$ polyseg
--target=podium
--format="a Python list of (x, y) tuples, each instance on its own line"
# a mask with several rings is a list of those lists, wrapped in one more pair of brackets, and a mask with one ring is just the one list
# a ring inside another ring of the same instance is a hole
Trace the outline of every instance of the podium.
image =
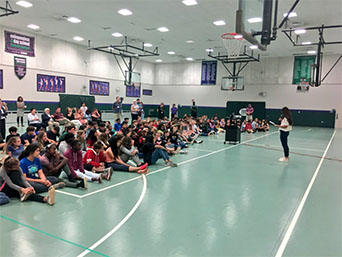
[(241, 132), (240, 127), (239, 127), (235, 125), (231, 126), (227, 126), (226, 129), (224, 145), (227, 141), (230, 144), (236, 144), (241, 142)]

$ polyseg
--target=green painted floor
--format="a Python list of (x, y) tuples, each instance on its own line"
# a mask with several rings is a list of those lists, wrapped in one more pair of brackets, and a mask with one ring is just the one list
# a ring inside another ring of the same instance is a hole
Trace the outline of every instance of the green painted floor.
[[(242, 141), (248, 144), (234, 145), (223, 144), (223, 135), (204, 138), (204, 144), (190, 146), (188, 155), (178, 155), (172, 159), (180, 165), (176, 168), (165, 168), (161, 161), (150, 169), (150, 173), (146, 177), (147, 187), (140, 175), (118, 172), (114, 173), (112, 181), (101, 184), (91, 184), (88, 190), (64, 189), (56, 194), (56, 204), (51, 207), (43, 204), (13, 200), (10, 204), (0, 207), (0, 225), (1, 231), (0, 256), (78, 256), (95, 243), (116, 227), (115, 231), (98, 244), (87, 256), (275, 256), (306, 189), (334, 132), (334, 129), (295, 127), (289, 138), (290, 151), (294, 152), (288, 164), (277, 162), (282, 155), (278, 133), (274, 130), (267, 133), (243, 134)], [(342, 177), (342, 130), (337, 130), (302, 211), (286, 246), (283, 256), (342, 256), (342, 203), (341, 199)]]

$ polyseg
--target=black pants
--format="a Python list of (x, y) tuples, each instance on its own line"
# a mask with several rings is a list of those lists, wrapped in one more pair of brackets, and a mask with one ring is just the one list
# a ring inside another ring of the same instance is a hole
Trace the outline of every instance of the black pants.
[[(24, 185), (21, 179), (21, 175), (19, 171), (15, 170), (14, 171), (10, 171), (8, 175), (13, 183), (21, 187), (24, 187)], [(2, 191), (3, 192), (9, 197), (14, 197), (18, 198), (20, 197), (20, 193), (17, 191), (11, 188), (6, 184), (3, 188)], [(32, 201), (43, 202), (44, 197), (40, 195), (36, 194), (31, 194), (27, 199)]]
[(288, 140), (289, 132), (287, 132), (280, 130), (280, 138), (284, 152), (284, 155), (286, 158), (289, 157), (289, 153)]
[(21, 124), (23, 127), (23, 117), (17, 117), (17, 124), (19, 127), (19, 120), (21, 120)]
[(31, 123), (33, 124), (29, 124), (29, 126), (32, 126), (36, 128), (36, 132), (37, 131), (41, 130), (39, 129), (43, 127), (45, 130), (46, 128), (45, 124), (41, 123)]
[(134, 113), (131, 114), (132, 118), (132, 123), (133, 121), (134, 120), (138, 120), (138, 116), (140, 115), (136, 114), (132, 114)]
[(4, 119), (0, 119), (0, 132), (2, 136), (3, 139), (7, 138), (6, 137), (6, 128), (5, 123), (6, 125), (6, 120)]

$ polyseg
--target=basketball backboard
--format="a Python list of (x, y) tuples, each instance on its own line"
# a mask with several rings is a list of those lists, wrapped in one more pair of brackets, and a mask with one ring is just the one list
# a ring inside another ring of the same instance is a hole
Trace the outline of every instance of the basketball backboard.
[(136, 72), (129, 71), (125, 71), (125, 85), (128, 86), (140, 86), (141, 84), (141, 82), (140, 73)]
[(271, 39), (273, 10), (273, 0), (239, 0), (239, 7), (236, 14), (236, 32), (244, 37), (244, 39), (251, 43), (252, 45), (256, 45), (261, 50), (266, 50), (266, 46), (270, 44)]
[(227, 77), (222, 77), (221, 86), (221, 90), (234, 91), (243, 91), (244, 89), (244, 82), (243, 77), (231, 76)]

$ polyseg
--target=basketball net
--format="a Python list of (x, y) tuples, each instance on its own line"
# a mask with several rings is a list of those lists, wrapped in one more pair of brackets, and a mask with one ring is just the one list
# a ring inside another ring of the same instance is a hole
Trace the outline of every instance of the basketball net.
[(221, 37), (222, 39), (228, 54), (228, 58), (235, 58), (239, 57), (240, 51), (242, 47), (243, 43), (243, 37), (240, 35), (236, 33), (224, 33), (226, 34), (222, 34)]

